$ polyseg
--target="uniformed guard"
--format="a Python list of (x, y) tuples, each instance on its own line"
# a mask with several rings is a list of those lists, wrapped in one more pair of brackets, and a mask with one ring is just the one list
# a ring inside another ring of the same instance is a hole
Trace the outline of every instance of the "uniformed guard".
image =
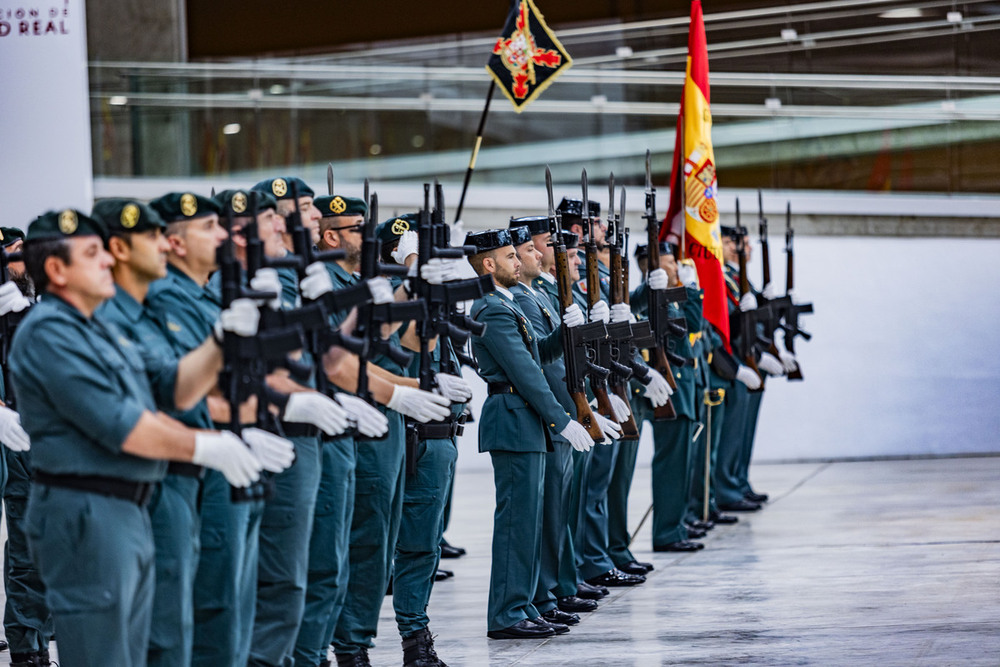
[(30, 224), (25, 245), (25, 264), (42, 299), (19, 326), (10, 359), (25, 429), (32, 436), (34, 477), (25, 528), (46, 592), (46, 600), (59, 630), (60, 659), (64, 665), (144, 665), (150, 629), (154, 580), (154, 547), (146, 505), (156, 483), (163, 479), (169, 459), (218, 468), (233, 485), (248, 485), (259, 477), (261, 464), (242, 441), (233, 434), (193, 430), (157, 411), (155, 400), (185, 408), (197, 401), (184, 367), (158, 364), (159, 358), (144, 357), (117, 328), (93, 315), (99, 305), (115, 294), (110, 268), (114, 260), (102, 247), (106, 231), (100, 223), (72, 209), (44, 214)]
[[(551, 448), (551, 435), (562, 435), (574, 448), (588, 449), (594, 444), (586, 429), (572, 419), (553, 396), (539, 365), (562, 354), (558, 331), (540, 340), (509, 291), (518, 283), (520, 265), (508, 230), (491, 230), (467, 235), (465, 245), (475, 245), (478, 252), (469, 259), (478, 275), (491, 274), (495, 289), (474, 302), (472, 317), (487, 326), (482, 336), (472, 337), (472, 348), (489, 392), (479, 423), (479, 449), (490, 454), (494, 470), (496, 497), (488, 619), (488, 637), (496, 639), (537, 638), (567, 632), (569, 627), (544, 620), (532, 603), (538, 583), (544, 484), (545, 453)], [(564, 315), (563, 326), (577, 326), (585, 321), (580, 310), (571, 306)]]

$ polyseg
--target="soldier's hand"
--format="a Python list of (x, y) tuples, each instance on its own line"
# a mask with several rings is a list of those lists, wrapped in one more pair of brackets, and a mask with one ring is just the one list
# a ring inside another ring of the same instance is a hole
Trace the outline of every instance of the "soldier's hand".
[(573, 419), (567, 425), (560, 433), (576, 451), (585, 452), (590, 450), (593, 446), (594, 442), (586, 428), (585, 428)]
[(333, 284), (330, 275), (323, 262), (316, 261), (305, 268), (306, 276), (301, 280), (299, 285), (301, 295), (304, 299), (313, 300), (317, 299), (333, 290)]
[(698, 283), (698, 275), (695, 266), (684, 261), (678, 264), (678, 281), (683, 285), (687, 287), (697, 287)]
[(795, 355), (783, 349), (779, 349), (779, 357), (786, 373), (794, 372), (798, 365)]
[(371, 406), (364, 400), (352, 395), (344, 393), (336, 394), (336, 399), (347, 412), (353, 424), (362, 435), (372, 438), (380, 437), (388, 431), (388, 420), (379, 410)]
[(447, 398), (454, 403), (463, 403), (468, 401), (472, 396), (472, 389), (462, 377), (443, 373), (439, 373), (435, 376), (438, 385), (436, 392)]
[(585, 323), (585, 317), (580, 307), (575, 303), (568, 306), (562, 315), (562, 322), (564, 326), (571, 327), (579, 326)]
[(739, 307), (742, 312), (747, 312), (756, 309), (758, 305), (756, 297), (752, 292), (749, 292), (740, 298)]
[(405, 265), (407, 257), (417, 254), (418, 250), (418, 235), (416, 231), (407, 231), (402, 234), (396, 247), (390, 254), (393, 260), (401, 265)]
[(665, 270), (661, 268), (657, 268), (649, 273), (647, 282), (650, 289), (656, 289), (660, 290), (667, 289), (668, 285), (668, 276)]
[(264, 470), (275, 473), (281, 472), (291, 466), (295, 459), (295, 452), (293, 443), (287, 439), (257, 428), (244, 428), (241, 434), (243, 440), (261, 464)]
[(774, 376), (778, 376), (784, 374), (784, 367), (780, 360), (767, 352), (761, 354), (761, 358), (758, 363), (758, 368), (762, 371)]
[(630, 306), (624, 303), (615, 304), (610, 307), (610, 321), (614, 323), (623, 322), (628, 322), (632, 318), (632, 314)]
[(239, 437), (229, 431), (201, 431), (196, 436), (192, 463), (217, 470), (223, 474), (231, 486), (238, 487), (246, 487), (259, 479), (262, 468), (262, 464)]
[(424, 423), (432, 421), (439, 421), (445, 419), (450, 413), (450, 400), (437, 394), (420, 390), (416, 388), (396, 385), (386, 407)]
[(609, 392), (609, 397), (614, 413), (615, 419), (619, 422), (623, 422), (627, 420), (631, 414), (631, 410), (629, 404), (617, 395)]
[(662, 375), (655, 368), (649, 367), (649, 383), (645, 386), (644, 396), (648, 398), (652, 404), (654, 408), (664, 406), (673, 392), (669, 384)]
[(616, 422), (606, 418), (595, 412), (594, 417), (599, 427), (606, 437), (600, 444), (611, 445), (613, 441), (621, 438), (622, 432), (620, 425)]
[(757, 390), (761, 385), (761, 379), (759, 375), (750, 368), (744, 365), (740, 365), (737, 371), (736, 380), (744, 384), (749, 390)]
[(460, 278), (462, 274), (458, 263), (465, 260), (433, 258), (420, 268), (420, 276), (429, 283), (434, 284), (439, 284)]
[(372, 296), (373, 303), (377, 305), (390, 303), (395, 300), (394, 291), (391, 283), (388, 278), (382, 277), (376, 277), (367, 280), (367, 285)]
[(284, 410), (283, 419), (290, 422), (312, 424), (331, 436), (345, 432), (349, 425), (349, 416), (338, 403), (326, 396), (316, 391), (291, 393)]
[(604, 301), (599, 301), (590, 308), (590, 322), (594, 322), (601, 321), (607, 324), (610, 320), (610, 310), (608, 304)]
[(762, 291), (762, 296), (768, 300), (772, 300), (778, 297), (777, 291), (774, 286), (773, 283), (769, 282), (764, 287)]
[(214, 326), (214, 334), (217, 341), (221, 342), (226, 331), (234, 333), (239, 336), (246, 337), (254, 336), (258, 330), (260, 311), (254, 300), (246, 298), (241, 298), (233, 301), (229, 307), (221, 312)]
[(272, 268), (263, 268), (258, 270), (250, 281), (250, 286), (254, 291), (266, 292), (276, 295), (265, 302), (273, 310), (279, 310), (281, 306), (282, 287), (276, 270)]
[(11, 282), (5, 282), (0, 287), (0, 317), (15, 312), (21, 312), (29, 307), (31, 303), (21, 292), (15, 283)]
[(30, 441), (29, 437), (21, 425), (19, 414), (9, 408), (0, 406), (0, 441), (11, 450), (17, 452), (29, 451), (30, 447)]

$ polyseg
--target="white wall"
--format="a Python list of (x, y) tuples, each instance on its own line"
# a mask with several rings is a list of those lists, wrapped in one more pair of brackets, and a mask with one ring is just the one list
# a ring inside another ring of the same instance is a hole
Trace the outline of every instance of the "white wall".
[[(764, 396), (755, 449), (755, 460), (926, 454), (1000, 452), (1000, 240), (801, 236), (796, 239), (796, 293), (814, 304), (816, 313), (802, 317), (802, 326), (815, 336), (811, 342), (797, 341), (797, 350), (805, 378), (801, 383), (773, 377)], [(460, 441), (460, 468), (488, 468), (488, 456), (477, 453), (475, 424)], [(772, 240), (772, 273), (780, 286), (784, 285), (783, 241), (775, 235)], [(645, 433), (638, 460), (646, 465), (651, 457), (650, 436)], [(760, 266), (751, 263), (751, 279), (759, 283)], [(485, 398), (484, 388), (475, 405)]]

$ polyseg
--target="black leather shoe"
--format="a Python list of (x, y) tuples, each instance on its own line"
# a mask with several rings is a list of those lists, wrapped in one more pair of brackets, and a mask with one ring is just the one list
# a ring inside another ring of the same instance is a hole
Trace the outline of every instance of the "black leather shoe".
[(371, 667), (366, 648), (362, 648), (358, 653), (352, 654), (336, 654), (337, 663), (338, 667)]
[(557, 599), (557, 605), (560, 610), (565, 612), (572, 613), (592, 612), (597, 610), (598, 606), (597, 602), (593, 600), (584, 599), (577, 596), (568, 596)]
[(763, 503), (767, 502), (769, 498), (768, 494), (764, 493), (757, 493), (751, 490), (743, 495), (745, 499), (751, 502), (759, 503)]
[(547, 624), (540, 625), (535, 623), (533, 620), (525, 619), (505, 629), (493, 631), (488, 631), (487, 636), (492, 639), (536, 639), (554, 636), (557, 632)]
[(738, 512), (751, 512), (761, 510), (761, 505), (755, 502), (751, 502), (744, 499), (740, 499), (731, 503), (719, 503), (719, 509), (723, 511)]
[(689, 528), (694, 528), (700, 530), (708, 531), (712, 530), (715, 526), (714, 522), (711, 520), (707, 521), (698, 521), (690, 522), (686, 524)]
[(689, 540), (685, 540), (661, 545), (654, 545), (653, 550), (656, 552), (692, 552), (704, 548), (703, 544), (699, 542), (694, 542)]
[(452, 546), (445, 541), (442, 541), (440, 545), (440, 558), (459, 558), (465, 555), (466, 551), (464, 548)]
[(438, 569), (435, 574), (435, 581), (442, 581), (450, 578), (454, 576), (454, 572), (449, 570)]
[(699, 539), (704, 537), (707, 535), (707, 531), (689, 527), (687, 529), (687, 535), (689, 539)]
[(602, 586), (594, 586), (584, 581), (579, 583), (577, 587), (577, 597), (589, 600), (598, 600), (608, 595), (609, 593), (608, 589)]
[(618, 567), (619, 570), (627, 574), (638, 575), (645, 575), (648, 571), (644, 566), (644, 565), (635, 561), (632, 561), (619, 566)]
[(552, 629), (556, 635), (567, 634), (570, 630), (566, 624), (550, 621), (540, 616), (530, 620), (538, 625), (542, 626), (546, 626)]
[(644, 583), (646, 579), (644, 575), (637, 575), (627, 574), (614, 568), (603, 574), (586, 580), (589, 584), (610, 587), (615, 587), (632, 586)]
[(723, 514), (719, 512), (713, 512), (710, 516), (711, 520), (717, 525), (722, 524), (726, 525), (731, 524), (736, 524), (739, 520), (737, 516)]
[(542, 614), (542, 618), (548, 622), (562, 624), (568, 626), (574, 625), (580, 623), (580, 617), (574, 613), (568, 613), (556, 608), (554, 608)]

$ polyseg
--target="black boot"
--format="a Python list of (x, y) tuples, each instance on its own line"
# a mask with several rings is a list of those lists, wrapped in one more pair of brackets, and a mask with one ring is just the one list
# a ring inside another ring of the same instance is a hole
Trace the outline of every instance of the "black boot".
[(336, 653), (336, 658), (338, 667), (371, 667), (366, 648), (362, 648), (358, 653), (350, 654), (344, 654)]
[(413, 635), (402, 639), (404, 667), (448, 667), (445, 663), (438, 658), (434, 648), (433, 638), (428, 629), (424, 628)]
[(52, 664), (50, 663), (48, 651), (43, 652), (23, 653), (11, 653), (11, 667), (48, 667)]

